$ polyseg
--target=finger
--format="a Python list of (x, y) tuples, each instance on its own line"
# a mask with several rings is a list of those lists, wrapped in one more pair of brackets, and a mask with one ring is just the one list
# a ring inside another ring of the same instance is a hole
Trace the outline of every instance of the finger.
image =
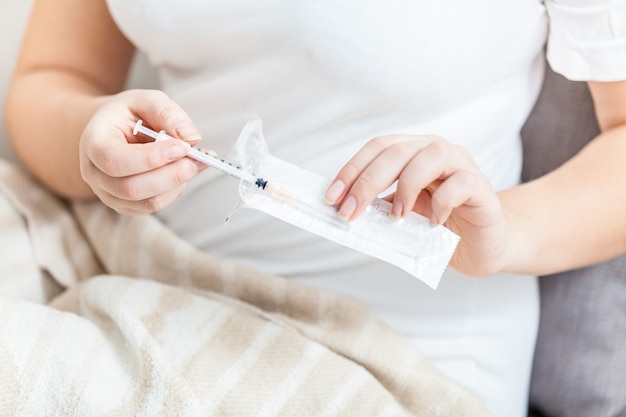
[(382, 192), (388, 188), (395, 182), (407, 163), (413, 158), (416, 152), (420, 149), (421, 145), (415, 142), (397, 142), (387, 147), (373, 160), (363, 170), (359, 176), (355, 179), (348, 192), (346, 198), (339, 208), (338, 213), (340, 217), (349, 220), (358, 217), (367, 206)]
[[(423, 190), (418, 196), (417, 200), (412, 208), (412, 211), (425, 217), (430, 218), (432, 210), (431, 207), (431, 193), (429, 188)], [(395, 192), (390, 194), (383, 197), (384, 200), (390, 203), (394, 204), (395, 196)], [(402, 217), (392, 212), (391, 216), (396, 219), (400, 219)], [(392, 208), (393, 211), (393, 205)]]
[(112, 208), (117, 212), (121, 214), (129, 214), (133, 215), (142, 214), (148, 214), (153, 213), (162, 209), (173, 202), (175, 200), (183, 193), (186, 187), (185, 183), (180, 186), (158, 195), (138, 201), (131, 201), (118, 198), (102, 190), (97, 194), (101, 201), (106, 205)]
[(429, 188), (423, 190), (419, 194), (417, 200), (414, 205), (412, 210), (417, 213), (429, 219), (431, 218), (432, 212), (432, 202), (431, 192)]
[(130, 92), (130, 107), (136, 117), (144, 120), (145, 124), (157, 131), (163, 130), (170, 136), (189, 142), (198, 142), (201, 138), (200, 132), (187, 113), (164, 93), (157, 90), (136, 90)]
[(140, 174), (117, 178), (109, 177), (103, 174), (97, 176), (96, 181), (100, 188), (112, 195), (123, 200), (134, 201), (140, 201), (166, 192), (188, 182), (207, 166), (199, 162), (189, 158), (185, 158), (151, 171), (144, 172)]
[(337, 204), (343, 201), (355, 180), (362, 174), (363, 170), (389, 146), (399, 142), (411, 140), (408, 135), (392, 135), (390, 136), (384, 136), (375, 138), (366, 143), (344, 166), (338, 173), (328, 189), (325, 198), (326, 204)]
[[(422, 190), (419, 194), (416, 201), (412, 207), (412, 211), (425, 217), (430, 219), (432, 212), (431, 194), (435, 188), (436, 189), (441, 181), (436, 181), (428, 187)], [(388, 195), (382, 198), (390, 203), (394, 204), (395, 200), (396, 192)], [(392, 210), (391, 215), (397, 219), (402, 218), (398, 214), (394, 214)], [(392, 208), (393, 211), (393, 205)]]
[(190, 145), (181, 140), (167, 140), (169, 141), (155, 142), (142, 144), (138, 143), (131, 144), (125, 143), (111, 143), (104, 147), (93, 145), (87, 149), (87, 155), (94, 165), (105, 174), (112, 177), (124, 177), (138, 174), (156, 169), (162, 167), (187, 155)]
[(405, 167), (399, 177), (392, 209), (392, 214), (401, 218), (414, 208), (422, 190), (430, 188), (431, 192), (435, 190), (441, 182), (459, 170), (470, 170), (477, 169), (469, 156), (458, 148), (442, 140), (434, 140), (418, 152)]
[[(488, 203), (494, 194), (490, 184), (486, 178), (480, 172), (464, 171), (458, 171), (444, 181), (432, 195), (432, 213), (430, 217), (431, 222), (435, 224), (444, 224), (448, 219), (454, 209), (464, 206), (469, 210), (474, 210), (485, 220), (492, 216), (481, 208), (490, 207)], [(475, 215), (468, 218), (473, 222), (479, 220)]]

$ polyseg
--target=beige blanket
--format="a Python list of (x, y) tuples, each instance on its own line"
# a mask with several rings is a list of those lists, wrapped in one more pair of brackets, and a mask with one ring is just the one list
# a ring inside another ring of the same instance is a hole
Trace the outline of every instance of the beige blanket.
[(0, 416), (367, 416), (482, 416), (489, 415), (474, 398), (439, 372), (405, 340), (360, 306), (342, 297), (220, 261), (189, 246), (151, 216), (122, 217), (98, 203), (65, 204), (51, 195), (16, 167), (0, 161), (0, 355)]

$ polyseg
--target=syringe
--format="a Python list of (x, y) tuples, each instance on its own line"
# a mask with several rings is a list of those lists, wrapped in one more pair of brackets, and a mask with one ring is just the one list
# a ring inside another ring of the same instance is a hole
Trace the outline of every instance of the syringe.
[[(240, 167), (224, 160), (215, 155), (204, 152), (196, 148), (190, 147), (187, 156), (204, 163), (209, 166), (217, 169), (226, 174), (237, 178), (245, 182), (256, 185), (259, 188), (275, 194), (278, 191), (268, 186), (268, 181), (262, 178), (247, 173)], [(133, 131), (134, 136), (141, 133), (158, 141), (174, 139), (163, 131), (157, 132), (144, 126), (142, 120), (138, 120)], [(283, 194), (280, 190), (277, 194)]]

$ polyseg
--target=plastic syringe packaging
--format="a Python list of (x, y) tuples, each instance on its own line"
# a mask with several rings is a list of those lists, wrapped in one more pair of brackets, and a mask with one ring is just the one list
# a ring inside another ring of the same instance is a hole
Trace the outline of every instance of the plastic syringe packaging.
[(338, 217), (337, 208), (324, 203), (324, 197), (331, 180), (315, 173), (307, 171), (271, 155), (262, 132), (262, 120), (253, 116), (244, 127), (230, 155), (230, 159), (238, 163), (245, 172), (267, 179), (269, 188), (264, 190), (242, 181), (239, 186), (239, 193), (244, 207), (254, 208), (312, 233), (397, 266), (435, 289), (438, 285), (459, 241), (459, 237), (444, 226), (433, 226), (427, 218), (413, 212), (399, 220), (390, 217), (391, 203), (378, 198), (355, 220), (347, 221)]

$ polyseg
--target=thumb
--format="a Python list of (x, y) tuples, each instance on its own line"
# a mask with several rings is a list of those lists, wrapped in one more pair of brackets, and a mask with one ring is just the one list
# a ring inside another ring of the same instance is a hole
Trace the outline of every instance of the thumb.
[(129, 104), (131, 109), (137, 117), (141, 119), (154, 130), (158, 131), (163, 130), (170, 136), (183, 140), (193, 145), (201, 140), (201, 133), (189, 116), (181, 107), (161, 91), (155, 90), (131, 90), (127, 92), (130, 96)]

